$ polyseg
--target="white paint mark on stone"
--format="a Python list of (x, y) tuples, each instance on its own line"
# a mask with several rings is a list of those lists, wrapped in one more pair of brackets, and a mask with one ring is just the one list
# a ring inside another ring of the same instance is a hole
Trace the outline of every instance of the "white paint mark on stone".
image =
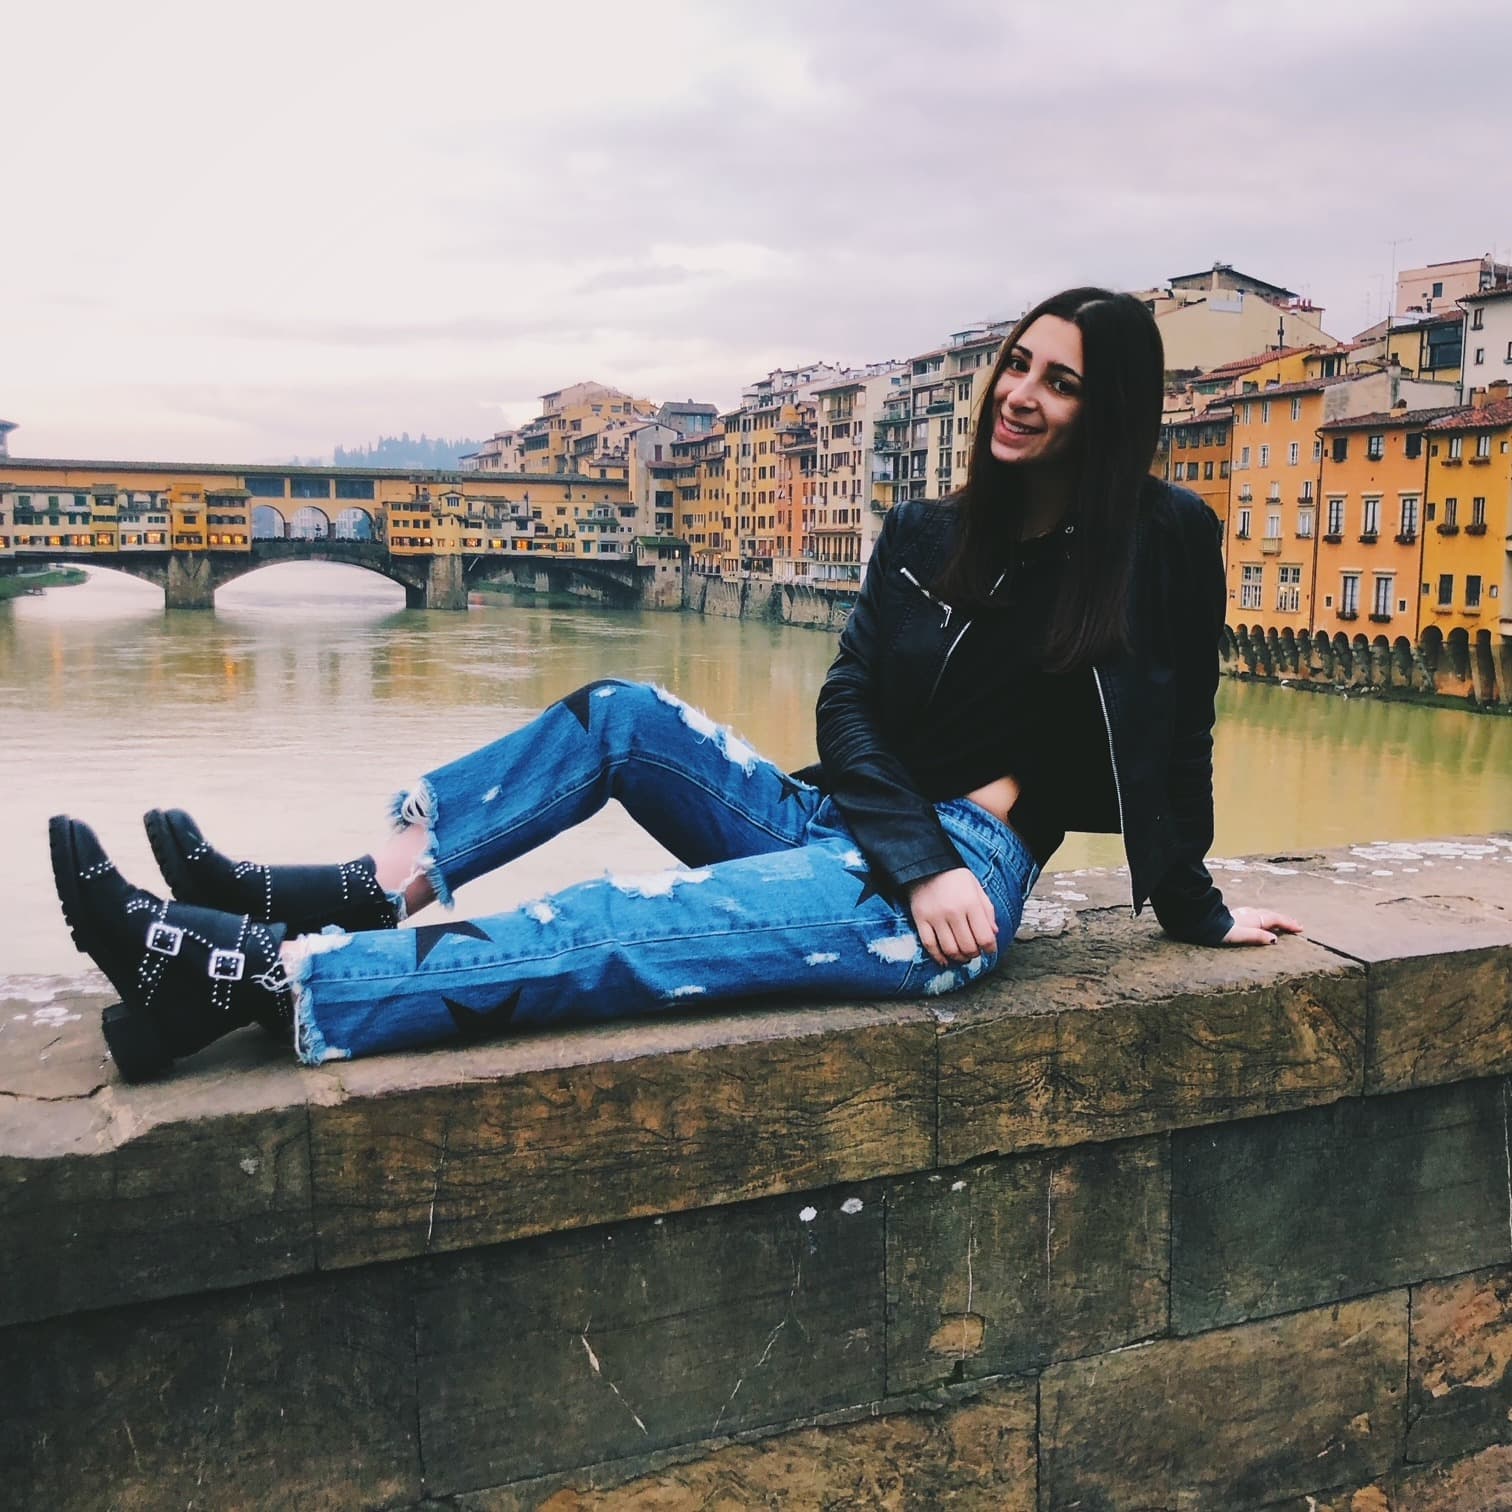
[(486, 791), (482, 796), (482, 803), (488, 803), (493, 802), (499, 795), (501, 790), (499, 786), (495, 785)]
[(912, 963), (916, 958), (920, 947), (916, 936), (911, 934), (884, 937), (868, 942), (867, 948), (869, 952), (881, 960), (897, 963)]
[(1371, 872), (1371, 876), (1382, 877), (1388, 877), (1393, 875), (1392, 870), (1382, 869), (1376, 869)]
[(548, 903), (544, 901), (537, 901), (526, 906), (525, 910), (526, 914), (540, 924), (547, 925), (553, 922), (557, 916), (556, 910)]
[(31, 1016), (32, 1024), (47, 1027), (58, 1027), (65, 1023), (78, 1020), (83, 1016), (79, 1013), (70, 1011), (63, 1005), (54, 1005), (35, 1009)]
[(950, 1190), (953, 1192), (958, 1192), (967, 1188), (967, 1182), (963, 1179), (957, 1179), (951, 1186)]
[(259, 1167), (260, 1163), (257, 1158), (248, 1156), (240, 1160), (239, 1165), (240, 1169), (249, 1176), (255, 1174)]
[(800, 1210), (799, 1217), (801, 1222), (806, 1223), (811, 1223), (817, 1218), (817, 1209), (812, 1206), (806, 1206)]
[(852, 1197), (844, 1201), (841, 1205), (841, 1212), (851, 1216), (863, 1211), (864, 1203), (860, 1198)]
[(1068, 888), (1055, 888), (1055, 896), (1066, 901), (1088, 901), (1088, 895)]
[(805, 956), (805, 963), (811, 967), (833, 963), (839, 959), (838, 953), (814, 951)]

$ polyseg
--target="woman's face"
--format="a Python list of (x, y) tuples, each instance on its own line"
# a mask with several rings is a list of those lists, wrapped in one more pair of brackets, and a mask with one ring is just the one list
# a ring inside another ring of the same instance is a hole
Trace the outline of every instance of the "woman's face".
[(993, 392), (993, 426), (989, 446), (994, 457), (1004, 464), (1042, 464), (1064, 457), (1071, 446), (1082, 406), (1082, 332), (1073, 322), (1046, 314), (1029, 326), (1008, 354)]

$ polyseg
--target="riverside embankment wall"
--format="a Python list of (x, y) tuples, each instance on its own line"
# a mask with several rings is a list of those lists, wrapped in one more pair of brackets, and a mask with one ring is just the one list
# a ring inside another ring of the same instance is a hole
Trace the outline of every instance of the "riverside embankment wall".
[(478, 1046), (301, 1071), (254, 1029), (229, 1037), (159, 1085), (122, 1086), (103, 1057), (95, 997), (30, 993), (4, 1006), (0, 1093), (0, 1488), (14, 1506), (400, 1508), (924, 1507), (1441, 1512), (1512, 1505), (1512, 837), (1221, 863), (1230, 897), (1289, 908), (1309, 930), (1270, 949), (1197, 951), (1130, 917), (1118, 872), (1048, 876), (1000, 972), (960, 995), (920, 1003), (784, 1004), (535, 1035)]

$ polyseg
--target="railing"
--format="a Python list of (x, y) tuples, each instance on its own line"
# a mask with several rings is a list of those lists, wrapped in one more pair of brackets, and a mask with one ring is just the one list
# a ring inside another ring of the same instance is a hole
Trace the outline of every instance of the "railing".
[(1282, 540), (1279, 535), (1262, 537), (1261, 548), (1263, 554), (1270, 555), (1277, 555), (1281, 552)]

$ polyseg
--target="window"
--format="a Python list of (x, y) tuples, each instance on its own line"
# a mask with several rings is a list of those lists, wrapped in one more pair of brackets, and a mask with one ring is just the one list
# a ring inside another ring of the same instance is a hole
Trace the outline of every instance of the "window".
[(1249, 446), (1242, 446), (1238, 466), (1242, 469), (1247, 469), (1250, 465), (1250, 458), (1251, 450)]
[(1314, 532), (1314, 511), (1310, 506), (1299, 509), (1297, 525), (1297, 534), (1299, 538), (1310, 539)]
[(1360, 573), (1343, 573), (1341, 577), (1341, 589), (1339, 618), (1356, 618), (1359, 611)]
[(1477, 528), (1484, 530), (1486, 522), (1486, 496), (1475, 496), (1472, 500), (1472, 511), (1470, 525), (1472, 529)]
[(1263, 575), (1263, 567), (1258, 564), (1244, 564), (1241, 569), (1240, 609), (1257, 610), (1262, 607)]
[(1247, 425), (1252, 422), (1253, 414), (1253, 407), (1251, 403), (1247, 402), (1242, 406), (1242, 422)]
[(1301, 420), (1302, 401), (1300, 396), (1296, 396), (1291, 399), (1290, 412), (1290, 417), (1293, 422)]
[(1251, 535), (1251, 509), (1242, 507), (1238, 512), (1238, 518), (1237, 535), (1239, 539), (1249, 539)]
[(1379, 496), (1363, 498), (1362, 525), (1362, 535), (1373, 537), (1378, 534), (1380, 500)]
[(1262, 468), (1268, 467), (1270, 463), (1270, 455), (1271, 449), (1268, 444), (1262, 444), (1259, 449), (1259, 460), (1258, 465)]
[(328, 499), (331, 494), (331, 480), (326, 478), (295, 477), (290, 480), (290, 497), (298, 499)]
[(1225, 479), (1230, 478), (1230, 461), (1226, 458), (1219, 461), (1219, 477)]
[(1378, 461), (1384, 458), (1385, 444), (1385, 438), (1383, 433), (1373, 433), (1368, 436), (1367, 447), (1367, 460)]
[(1400, 536), (1409, 538), (1414, 537), (1417, 532), (1418, 506), (1419, 502), (1417, 497), (1409, 495), (1401, 497)]
[(1267, 512), (1266, 523), (1266, 537), (1273, 539), (1279, 539), (1281, 532), (1281, 514), (1277, 511)]
[(1481, 607), (1482, 579), (1480, 575), (1471, 574), (1466, 577), (1465, 606), (1467, 610), (1477, 610)]
[(1489, 459), (1491, 455), (1491, 433), (1482, 433), (1477, 436), (1475, 454), (1477, 459)]
[(1395, 594), (1394, 585), (1394, 574), (1379, 574), (1374, 578), (1372, 616), (1378, 619), (1388, 619), (1392, 612), (1392, 605)]
[(1348, 436), (1335, 436), (1332, 442), (1332, 460), (1336, 463), (1341, 463), (1347, 460), (1348, 452)]
[(337, 478), (335, 484), (335, 498), (347, 500), (374, 500), (374, 481), (369, 479)]
[(1323, 447), (1323, 442), (1321, 438), (1315, 438), (1313, 443), (1312, 460), (1316, 462), (1322, 460), (1324, 452)]
[(1288, 465), (1293, 466), (1299, 465), (1300, 459), (1300, 443), (1293, 441), (1288, 448)]
[(252, 475), (245, 479), (247, 490), (253, 497), (268, 498), (283, 498), (285, 494), (285, 479), (280, 476), (260, 476)]
[(1212, 480), (1214, 477), (1214, 462), (1210, 460), (1203, 463), (1203, 476), (1204, 480)]
[(1300, 587), (1302, 570), (1300, 565), (1281, 565), (1278, 570), (1279, 583), (1277, 595), (1277, 611), (1285, 613), (1296, 613), (1300, 611)]
[(1455, 435), (1450, 438), (1448, 456), (1452, 460), (1460, 460), (1462, 456), (1463, 440), (1461, 436)]
[(1478, 307), (1472, 312), (1471, 328), (1475, 330), (1479, 330), (1483, 328), (1483, 316), (1484, 312), (1482, 308)]
[(1300, 501), (1305, 502), (1311, 502), (1313, 498), (1313, 484), (1312, 480), (1304, 480), (1301, 486)]
[(1421, 433), (1410, 433), (1405, 436), (1404, 447), (1405, 459), (1412, 460), (1420, 458), (1422, 454), (1423, 437)]
[(1269, 400), (1264, 400), (1261, 405), (1261, 424), (1268, 424), (1270, 419), (1270, 410), (1271, 406)]
[(1438, 581), (1438, 595), (1437, 602), (1440, 607), (1449, 607), (1453, 600), (1453, 574), (1440, 574)]
[(1457, 497), (1446, 497), (1444, 504), (1444, 514), (1443, 523), (1447, 525), (1457, 525)]
[(1344, 525), (1345, 501), (1343, 497), (1331, 497), (1328, 501), (1328, 523), (1327, 534), (1332, 537), (1342, 536)]
[(1474, 352), (1473, 365), (1483, 365), (1485, 361), (1485, 347), (1475, 347)]
[(1442, 281), (1434, 281), (1432, 284), (1431, 297), (1436, 298), (1442, 297), (1444, 286)]

